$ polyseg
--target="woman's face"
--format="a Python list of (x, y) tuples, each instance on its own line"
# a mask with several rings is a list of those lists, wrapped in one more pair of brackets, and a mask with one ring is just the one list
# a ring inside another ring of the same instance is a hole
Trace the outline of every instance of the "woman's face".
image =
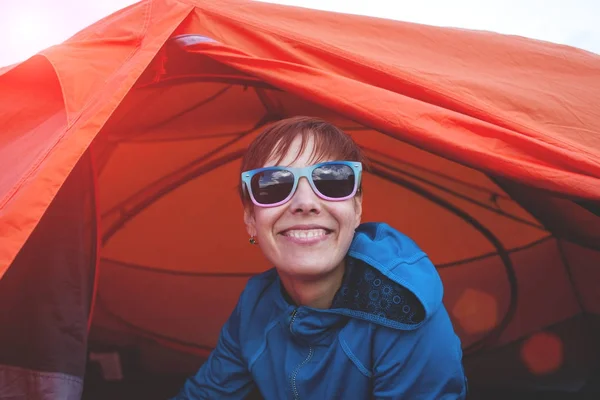
[[(266, 257), (279, 271), (291, 276), (308, 279), (316, 279), (333, 271), (342, 264), (354, 235), (354, 231), (360, 223), (362, 208), (362, 200), (360, 195), (343, 201), (327, 201), (320, 198), (314, 193), (307, 179), (303, 177), (299, 182), (296, 192), (288, 202), (280, 206), (267, 208), (250, 205), (245, 209), (245, 221), (249, 235), (256, 237), (260, 247)], [(295, 167), (302, 167), (333, 159), (310, 160), (314, 144), (312, 138), (307, 144), (302, 154), (296, 157), (301, 147), (301, 138), (299, 135), (291, 145), (289, 151), (279, 165)], [(268, 160), (265, 166), (274, 166), (274, 160)]]

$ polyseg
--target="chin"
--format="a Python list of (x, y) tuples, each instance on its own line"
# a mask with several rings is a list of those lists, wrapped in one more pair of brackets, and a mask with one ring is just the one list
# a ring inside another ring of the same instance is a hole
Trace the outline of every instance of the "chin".
[(282, 262), (280, 267), (277, 269), (291, 276), (307, 278), (316, 278), (330, 274), (337, 269), (340, 263), (330, 263), (324, 262), (322, 258), (317, 261), (313, 260), (300, 260), (302, 261), (295, 260), (291, 262)]

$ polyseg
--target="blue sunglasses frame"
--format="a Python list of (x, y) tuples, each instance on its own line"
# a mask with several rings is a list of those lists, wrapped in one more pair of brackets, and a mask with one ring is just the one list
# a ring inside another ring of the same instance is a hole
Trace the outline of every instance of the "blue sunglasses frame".
[[(246, 193), (248, 193), (252, 201), (256, 206), (263, 207), (275, 207), (286, 203), (292, 198), (296, 191), (300, 178), (305, 177), (309, 183), (314, 193), (319, 197), (328, 201), (342, 201), (351, 198), (356, 195), (361, 183), (362, 175), (362, 163), (353, 161), (327, 161), (304, 167), (298, 168), (281, 166), (265, 167), (242, 172), (241, 177)], [(253, 177), (257, 174), (266, 171), (277, 171), (282, 170), (291, 172), (294, 178), (294, 183), (289, 195), (284, 200), (271, 204), (263, 204), (258, 202), (253, 195), (251, 183)], [(319, 191), (313, 181), (312, 174), (314, 170), (327, 165), (342, 165), (349, 166), (353, 171), (355, 176), (354, 187), (350, 195), (340, 198), (333, 198), (325, 195)]]

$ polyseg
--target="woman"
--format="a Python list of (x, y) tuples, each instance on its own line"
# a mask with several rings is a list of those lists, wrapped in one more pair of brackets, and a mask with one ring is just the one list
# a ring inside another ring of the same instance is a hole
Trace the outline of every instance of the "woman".
[(313, 118), (297, 117), (277, 122), (262, 132), (250, 146), (243, 160), (240, 190), (244, 207), (244, 218), (251, 244), (258, 245), (274, 268), (249, 280), (234, 311), (222, 329), (217, 346), (195, 376), (187, 381), (176, 399), (241, 399), (258, 390), (265, 399), (461, 399), (466, 397), (466, 380), (463, 373), (461, 345), (442, 302), (442, 283), (431, 261), (410, 239), (384, 223), (361, 223), (362, 203), (361, 180), (363, 153), (350, 137), (329, 123)]

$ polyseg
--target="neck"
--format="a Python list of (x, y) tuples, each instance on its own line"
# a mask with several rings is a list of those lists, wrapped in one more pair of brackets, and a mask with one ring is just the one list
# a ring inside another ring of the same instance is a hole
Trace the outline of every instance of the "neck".
[(314, 308), (323, 309), (330, 308), (334, 297), (341, 285), (343, 279), (345, 268), (345, 264), (343, 260), (332, 272), (325, 276), (320, 276), (317, 278), (310, 278), (290, 276), (284, 273), (279, 273), (281, 281), (285, 289), (295, 304)]

